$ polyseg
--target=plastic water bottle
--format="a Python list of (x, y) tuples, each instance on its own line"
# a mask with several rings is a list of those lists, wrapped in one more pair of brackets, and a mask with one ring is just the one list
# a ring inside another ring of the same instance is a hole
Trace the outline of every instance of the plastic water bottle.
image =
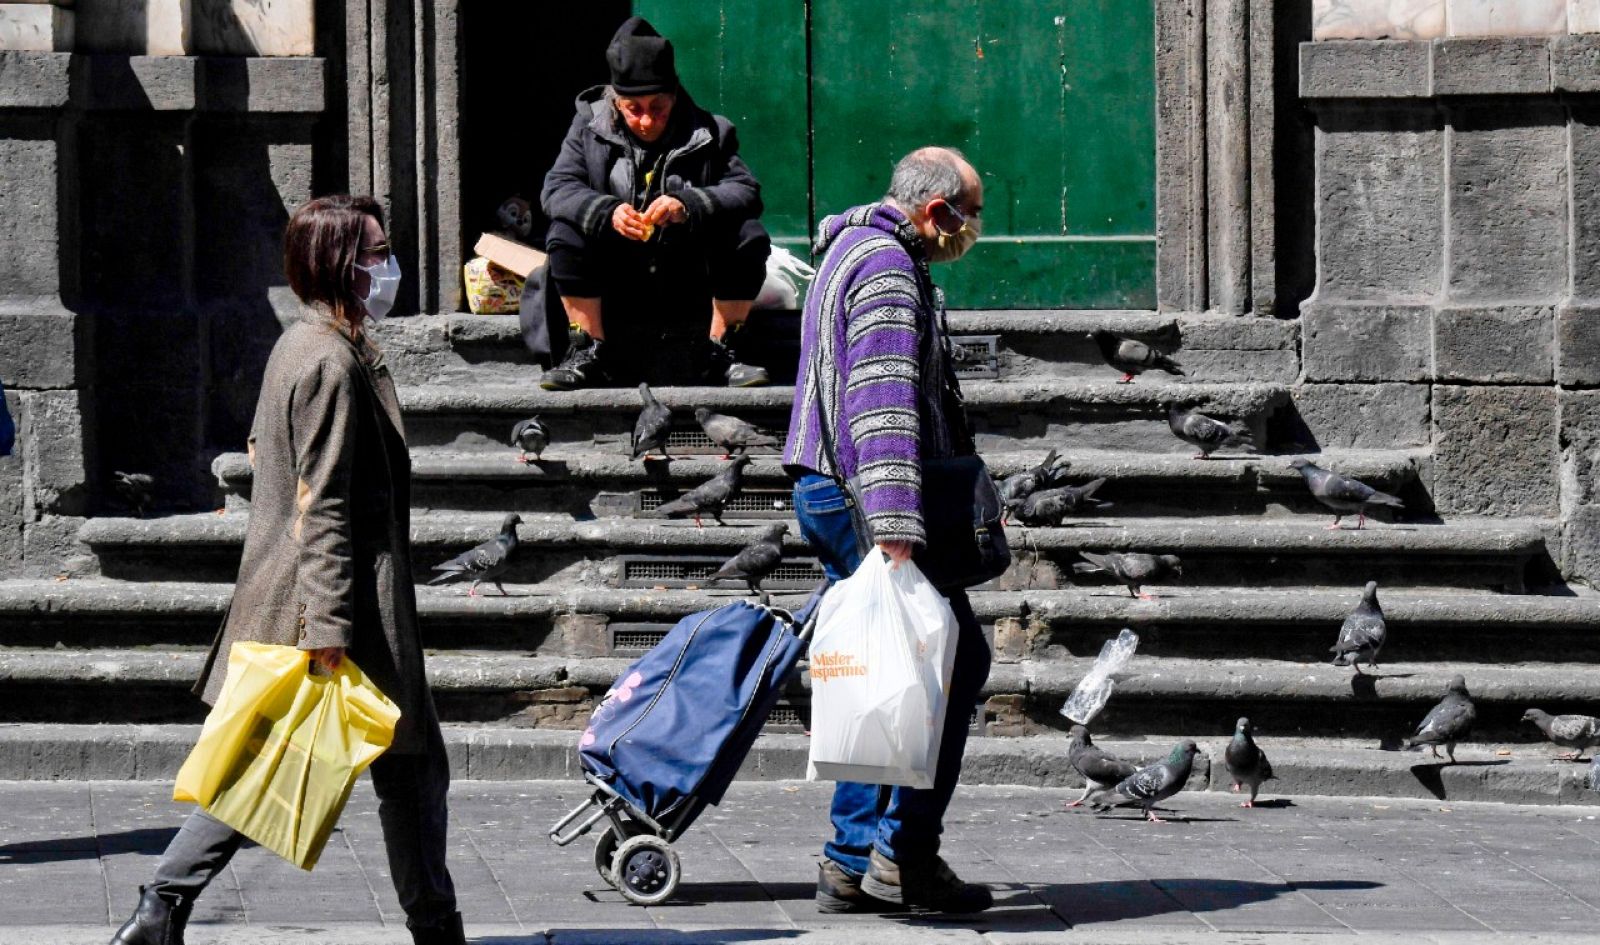
[(1137, 649), (1139, 638), (1131, 629), (1123, 628), (1116, 638), (1105, 643), (1091, 668), (1071, 693), (1061, 711), (1064, 716), (1076, 723), (1086, 725), (1104, 708), (1114, 689), (1114, 675), (1125, 668)]

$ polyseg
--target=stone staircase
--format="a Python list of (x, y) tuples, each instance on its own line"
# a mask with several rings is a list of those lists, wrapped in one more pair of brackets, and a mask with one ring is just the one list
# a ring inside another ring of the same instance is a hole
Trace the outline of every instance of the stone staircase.
[[(1299, 370), (1296, 322), (1118, 312), (954, 313), (978, 446), (999, 474), (1026, 467), (1056, 446), (1080, 481), (1106, 475), (1109, 510), (1055, 528), (1012, 528), (1013, 571), (972, 595), (996, 653), (967, 768), (973, 780), (1070, 784), (1059, 707), (1104, 641), (1125, 625), (1141, 633), (1141, 650), (1095, 730), (1136, 757), (1160, 756), (1177, 736), (1195, 737), (1215, 758), (1239, 715), (1251, 716), (1288, 792), (1385, 794), (1555, 802), (1578, 799), (1585, 766), (1555, 765), (1519, 719), (1525, 707), (1591, 712), (1599, 700), (1600, 598), (1560, 584), (1552, 564), (1556, 521), (1434, 517), (1426, 492), (1431, 460), (1425, 448), (1327, 450), (1318, 462), (1406, 497), (1408, 513), (1360, 531), (1334, 531), (1286, 461), (1309, 441), (1293, 404)], [(620, 670), (684, 615), (741, 595), (743, 585), (705, 587), (704, 577), (771, 519), (792, 519), (786, 479), (775, 455), (760, 455), (746, 470), (746, 498), (722, 526), (654, 518), (654, 506), (713, 474), (721, 462), (688, 411), (704, 404), (783, 433), (793, 389), (664, 388), (657, 395), (682, 415), (670, 462), (629, 463), (625, 445), (639, 406), (633, 390), (543, 393), (520, 345), (514, 317), (443, 315), (394, 320), (382, 326), (413, 449), (415, 574), (494, 533), (502, 513), (518, 511), (524, 548), (501, 595), (467, 596), (465, 587), (418, 588), (431, 676), (459, 774), (471, 777), (575, 777), (571, 736)], [(0, 777), (170, 777), (204, 713), (186, 692), (227, 602), (249, 513), (251, 470), (241, 453), (214, 462), (222, 500), (215, 514), (90, 519), (78, 534), (92, 567), (61, 580), (0, 582)], [(1478, 732), (1457, 755), (1476, 764), (1439, 769), (1425, 756), (1386, 751), (1422, 717), (1452, 673), (1463, 671), (1481, 710)], [(1185, 560), (1184, 577), (1148, 602), (1070, 573), (1079, 550), (1174, 552)], [(1327, 648), (1366, 580), (1378, 580), (1392, 631), (1379, 674), (1364, 677), (1326, 664)], [(1165, 405), (1175, 398), (1249, 421), (1267, 453), (1199, 461), (1166, 430)], [(746, 769), (753, 778), (802, 775), (809, 704), (804, 678), (795, 680)], [(1086, 333), (1107, 326), (1176, 347), (1189, 377), (1150, 376), (1119, 386)], [(796, 601), (821, 575), (803, 542), (791, 535), (787, 565), (768, 585), (779, 602)], [(524, 465), (505, 441), (513, 422), (539, 413), (555, 434), (542, 462)], [(793, 316), (773, 315), (750, 341), (773, 366), (793, 363)], [(1220, 761), (1196, 776), (1214, 788), (1226, 782)]]

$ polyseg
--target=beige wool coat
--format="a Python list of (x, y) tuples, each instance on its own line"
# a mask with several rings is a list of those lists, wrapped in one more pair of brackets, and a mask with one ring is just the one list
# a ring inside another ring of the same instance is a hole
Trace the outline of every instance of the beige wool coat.
[(340, 647), (402, 711), (392, 752), (422, 753), (437, 718), (425, 676), (410, 556), (409, 517), (410, 462), (395, 388), (380, 351), (368, 338), (354, 343), (326, 315), (309, 310), (278, 339), (268, 361), (249, 440), (253, 480), (250, 515), (239, 574), (230, 607), (195, 690), (210, 705), (220, 694), (230, 646), (238, 640), (311, 648)]

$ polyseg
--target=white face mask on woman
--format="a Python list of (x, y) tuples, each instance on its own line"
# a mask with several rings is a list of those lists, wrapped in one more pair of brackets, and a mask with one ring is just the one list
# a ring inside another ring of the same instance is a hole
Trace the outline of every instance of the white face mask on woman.
[(356, 268), (368, 274), (370, 283), (368, 293), (362, 301), (368, 317), (373, 322), (381, 321), (391, 310), (396, 299), (402, 275), (398, 261), (392, 253), (384, 262), (374, 266), (356, 266)]

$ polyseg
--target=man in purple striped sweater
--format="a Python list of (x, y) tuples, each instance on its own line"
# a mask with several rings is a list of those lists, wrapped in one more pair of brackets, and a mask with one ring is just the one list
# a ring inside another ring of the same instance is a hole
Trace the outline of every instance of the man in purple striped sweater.
[[(796, 514), (803, 534), (818, 553), (829, 577), (838, 580), (853, 572), (861, 559), (841, 481), (859, 476), (862, 504), (875, 548), (898, 564), (907, 560), (926, 542), (921, 493), (921, 461), (973, 452), (943, 328), (941, 296), (931, 280), (928, 263), (959, 259), (977, 239), (984, 188), (974, 168), (954, 149), (922, 148), (899, 161), (884, 200), (823, 220), (815, 249), (823, 257), (805, 303), (800, 364), (784, 462), (795, 483)], [(954, 913), (978, 912), (993, 904), (989, 889), (961, 881), (938, 854), (942, 819), (959, 777), (972, 708), (989, 673), (990, 651), (964, 591), (947, 594), (960, 628), (949, 705), (933, 789), (924, 790), (853, 783), (838, 783), (830, 812), (836, 835), (825, 845), (816, 898), (822, 911), (841, 912), (916, 907)]]

